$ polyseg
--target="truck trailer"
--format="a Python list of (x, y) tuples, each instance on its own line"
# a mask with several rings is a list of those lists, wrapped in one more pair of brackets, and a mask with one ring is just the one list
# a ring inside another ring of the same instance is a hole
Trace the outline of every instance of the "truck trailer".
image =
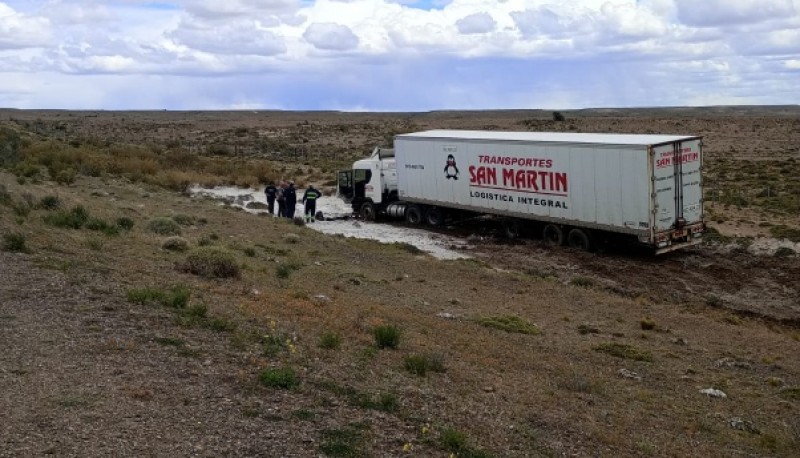
[(394, 148), (375, 148), (369, 158), (354, 162), (351, 170), (338, 172), (338, 194), (352, 204), (354, 212), (367, 221), (381, 217), (403, 219), (410, 225), (441, 226), (449, 220), (488, 215), (501, 219), (506, 236), (517, 237), (529, 228), (539, 233), (548, 244), (566, 245), (589, 251), (602, 244), (630, 241), (650, 247), (658, 254), (700, 243), (703, 233), (702, 136), (445, 130), (430, 130), (394, 136)]

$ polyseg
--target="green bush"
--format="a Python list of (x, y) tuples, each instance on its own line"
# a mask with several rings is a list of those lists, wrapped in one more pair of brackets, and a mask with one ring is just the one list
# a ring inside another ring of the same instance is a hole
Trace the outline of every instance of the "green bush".
[(89, 219), (89, 213), (83, 206), (79, 205), (74, 207), (69, 211), (60, 211), (46, 215), (45, 214), (44, 221), (45, 223), (56, 227), (63, 228), (79, 229), (85, 225)]
[(108, 235), (114, 235), (118, 234), (119, 230), (117, 226), (108, 223), (104, 220), (96, 217), (91, 217), (86, 221), (85, 225), (86, 229), (96, 231), (100, 231)]
[(64, 185), (69, 185), (74, 183), (76, 179), (77, 172), (72, 168), (68, 168), (58, 171), (53, 179), (59, 184)]
[(440, 439), (443, 448), (454, 455), (460, 458), (488, 458), (491, 456), (486, 452), (475, 448), (469, 445), (466, 436), (462, 433), (452, 428), (447, 428), (442, 431)]
[(512, 333), (533, 334), (531, 335), (540, 333), (539, 329), (536, 325), (529, 322), (518, 317), (508, 315), (510, 316), (493, 316), (478, 318), (478, 323), (484, 326), (501, 330)]
[(160, 235), (181, 235), (182, 231), (180, 225), (171, 218), (163, 217), (158, 217), (151, 219), (148, 223), (148, 228), (150, 231)]
[(8, 234), (4, 234), (3, 238), (3, 242), (2, 246), (4, 251), (13, 252), (28, 252), (28, 248), (26, 244), (26, 238), (24, 234), (18, 233), (10, 233)]
[(784, 247), (779, 247), (774, 254), (775, 257), (790, 257), (795, 255), (797, 253), (792, 248)]
[(164, 240), (161, 245), (161, 248), (168, 251), (174, 251), (183, 252), (187, 250), (189, 246), (188, 240), (182, 237), (178, 236), (172, 236)]
[(176, 215), (175, 215), (171, 218), (180, 225), (185, 226), (190, 226), (195, 224), (195, 218), (191, 216), (187, 215), (180, 214)]
[(197, 247), (189, 253), (184, 263), (180, 264), (179, 268), (186, 272), (205, 277), (214, 278), (232, 278), (240, 276), (240, 269), (235, 254), (223, 248), (213, 246)]
[(786, 239), (792, 242), (796, 243), (800, 243), (800, 229), (795, 228), (791, 228), (784, 225), (778, 225), (770, 228), (770, 233), (774, 238), (779, 239)]
[(373, 334), (378, 348), (397, 348), (400, 341), (401, 332), (399, 328), (393, 325), (378, 325), (373, 330)]
[(290, 389), (299, 385), (299, 380), (294, 370), (289, 367), (285, 367), (281, 368), (269, 368), (265, 369), (260, 373), (259, 378), (262, 385), (273, 388)]
[(276, 268), (276, 277), (284, 279), (289, 277), (292, 271), (292, 270), (288, 265), (284, 264), (279, 264)]
[(41, 198), (38, 204), (38, 207), (45, 210), (54, 210), (59, 209), (62, 205), (61, 201), (59, 197), (50, 195), (51, 196), (45, 196)]
[(134, 222), (131, 218), (127, 217), (120, 217), (116, 219), (116, 223), (117, 227), (123, 230), (129, 231), (133, 229), (135, 223)]

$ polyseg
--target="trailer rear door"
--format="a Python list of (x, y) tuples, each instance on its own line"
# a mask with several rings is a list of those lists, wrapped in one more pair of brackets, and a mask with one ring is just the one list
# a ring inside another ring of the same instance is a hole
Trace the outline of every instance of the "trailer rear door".
[(656, 233), (668, 231), (702, 221), (701, 158), (701, 146), (699, 138), (690, 140), (659, 145), (652, 148), (653, 166), (654, 218), (653, 222)]

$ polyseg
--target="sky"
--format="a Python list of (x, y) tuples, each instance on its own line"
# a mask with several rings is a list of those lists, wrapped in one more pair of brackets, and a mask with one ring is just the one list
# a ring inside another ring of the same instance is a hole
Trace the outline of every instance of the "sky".
[(82, 109), (259, 110), (418, 111), (468, 109), (560, 109), (604, 107), (800, 104), (800, 0), (169, 0), (0, 0), (0, 107)]

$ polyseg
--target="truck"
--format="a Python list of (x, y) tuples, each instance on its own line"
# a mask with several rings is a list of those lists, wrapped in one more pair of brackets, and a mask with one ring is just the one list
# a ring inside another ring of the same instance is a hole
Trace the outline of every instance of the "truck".
[(504, 234), (516, 238), (528, 232), (538, 233), (546, 243), (590, 251), (600, 246), (630, 242), (651, 248), (656, 255), (701, 243), (705, 226), (703, 222), (702, 137), (690, 135), (664, 135), (448, 130), (429, 130), (395, 136), (393, 148), (376, 147), (369, 158), (356, 161), (351, 169), (338, 172), (338, 195), (352, 205), (354, 213), (366, 220), (381, 218), (402, 219), (409, 225), (442, 226), (452, 221), (483, 216), (501, 221)]

